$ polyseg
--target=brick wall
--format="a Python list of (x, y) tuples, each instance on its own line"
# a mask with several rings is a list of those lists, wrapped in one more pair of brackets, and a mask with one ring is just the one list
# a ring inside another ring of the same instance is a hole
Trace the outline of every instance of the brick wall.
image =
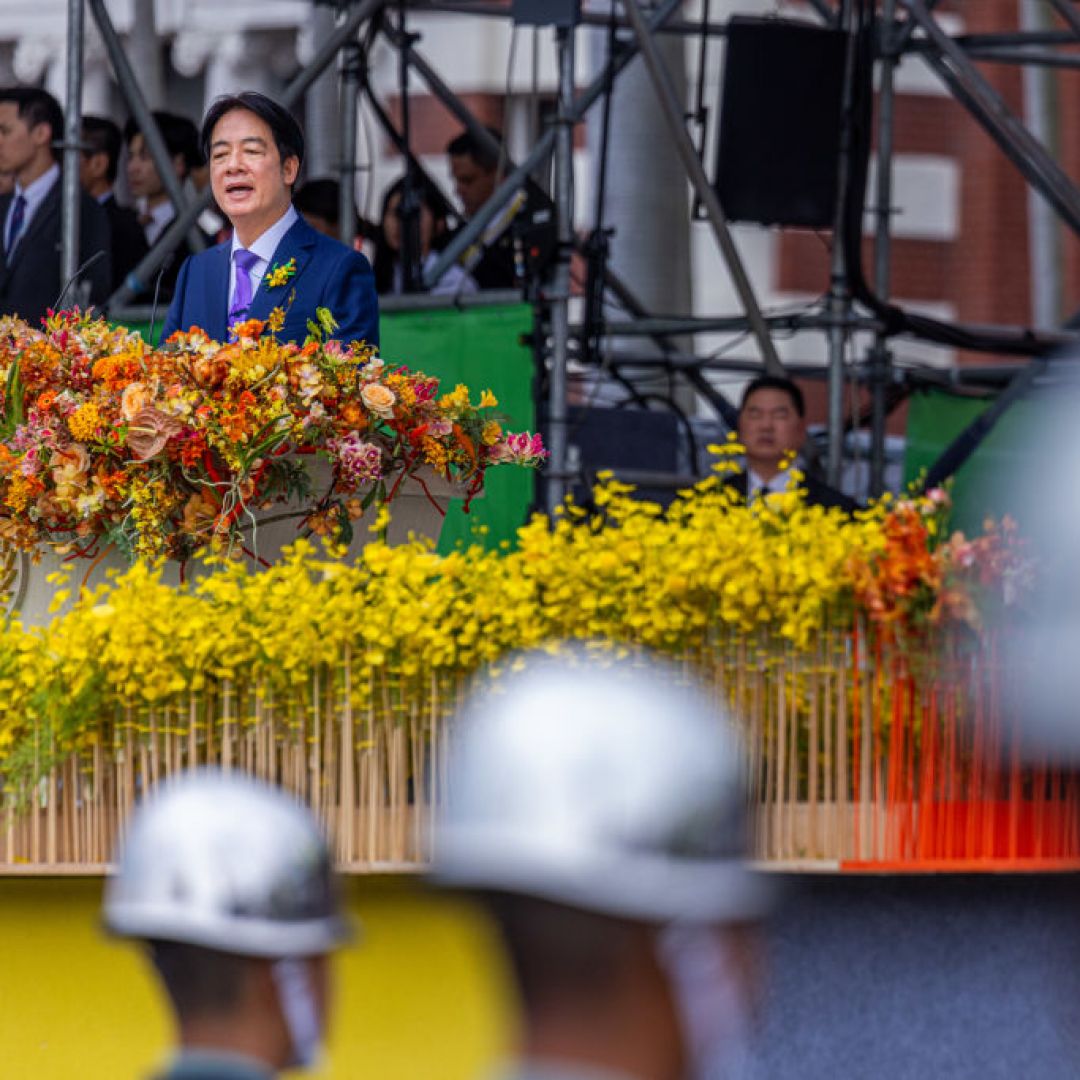
[[(960, 175), (955, 236), (950, 240), (895, 237), (892, 248), (892, 295), (899, 301), (948, 303), (961, 321), (995, 323), (1026, 323), (1031, 319), (1027, 189), (1018, 171), (972, 116), (951, 98), (903, 92), (896, 97), (895, 151), (898, 159), (905, 155), (930, 155), (954, 161)], [(779, 289), (802, 293), (824, 292), (828, 284), (828, 254), (820, 236), (785, 230), (780, 239), (777, 275)], [(965, 32), (980, 33), (1018, 29), (1017, 0), (959, 0), (938, 9), (962, 19)], [(1061, 74), (1058, 86), (1061, 123), (1061, 160), (1071, 175), (1080, 175), (1080, 73)], [(979, 64), (980, 69), (1016, 116), (1023, 117), (1022, 72), (1017, 65)], [(1080, 305), (1080, 244), (1070, 238), (1064, 250), (1066, 309)], [(874, 244), (864, 241), (864, 258), (869, 275)]]

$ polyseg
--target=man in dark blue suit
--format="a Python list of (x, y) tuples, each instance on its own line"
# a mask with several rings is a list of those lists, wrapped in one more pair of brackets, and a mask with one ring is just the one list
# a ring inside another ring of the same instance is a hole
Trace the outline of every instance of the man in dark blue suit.
[(303, 342), (318, 308), (328, 308), (339, 327), (332, 336), (344, 342), (361, 341), (378, 345), (378, 307), (371, 268), (364, 256), (310, 228), (292, 207), (291, 194), (303, 158), (304, 144), (299, 125), (285, 109), (262, 94), (248, 92), (218, 99), (209, 109), (202, 128), (202, 147), (210, 164), (211, 184), (216, 203), (234, 226), (233, 239), (189, 258), (182, 267), (163, 331), (163, 340), (176, 331), (199, 327), (216, 340), (225, 341), (233, 324), (251, 318), (266, 319), (275, 307), (286, 311), (284, 325), (277, 334), (278, 340)]
[(60, 300), (65, 308), (88, 302), (100, 304), (107, 298), (111, 274), (111, 241), (105, 211), (85, 193), (81, 194), (79, 251), (80, 271), (70, 283), (61, 277), (61, 173), (56, 141), (63, 138), (63, 114), (59, 103), (47, 92), (38, 88), (13, 87), (0, 89), (0, 168), (15, 175), (14, 192), (0, 198), (0, 315), (17, 315), (35, 326)]
[(856, 501), (808, 473), (797, 483), (791, 472), (794, 457), (801, 451), (806, 439), (805, 400), (799, 385), (787, 378), (764, 375), (753, 379), (745, 389), (739, 413), (738, 430), (739, 441), (745, 449), (746, 470), (728, 477), (724, 482), (749, 502), (763, 496), (787, 491), (797, 487), (803, 490), (807, 505), (841, 509), (850, 515), (860, 507)]

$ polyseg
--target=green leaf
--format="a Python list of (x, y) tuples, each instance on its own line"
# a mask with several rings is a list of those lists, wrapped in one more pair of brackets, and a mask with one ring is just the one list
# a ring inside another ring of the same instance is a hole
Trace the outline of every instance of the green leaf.
[(345, 506), (340, 503), (337, 506), (339, 533), (339, 541), (347, 545), (351, 543), (354, 537), (354, 529)]
[(21, 379), (20, 364), (15, 360), (9, 369), (5, 389), (5, 410), (3, 422), (0, 426), (0, 437), (6, 439), (11, 437), (18, 426), (24, 422), (25, 416), (24, 404), (25, 388)]

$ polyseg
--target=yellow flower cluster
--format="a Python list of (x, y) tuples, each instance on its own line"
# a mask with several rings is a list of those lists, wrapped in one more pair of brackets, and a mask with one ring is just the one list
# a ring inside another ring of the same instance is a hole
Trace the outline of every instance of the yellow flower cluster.
[(226, 679), (238, 703), (266, 694), (304, 716), (317, 685), (343, 694), (344, 671), (357, 709), (433, 711), (432, 695), (511, 653), (558, 639), (596, 639), (640, 645), (687, 658), (729, 648), (731, 640), (784, 643), (785, 648), (813, 652), (823, 631), (852, 625), (852, 562), (865, 563), (884, 549), (885, 507), (855, 515), (805, 505), (797, 494), (774, 495), (747, 508), (718, 476), (681, 495), (668, 510), (630, 497), (630, 489), (608, 479), (594, 495), (601, 512), (590, 517), (569, 502), (553, 520), (538, 516), (520, 530), (517, 547), (488, 552), (476, 544), (442, 556), (420, 541), (395, 547), (372, 541), (352, 565), (301, 540), (282, 562), (260, 573), (223, 559), (178, 591), (161, 583), (157, 570), (140, 563), (43, 628), (23, 631), (15, 621), (0, 631), (0, 772), (26, 763), (26, 732), (47, 730), (57, 752), (83, 749), (98, 738), (119, 742), (126, 715), (165, 705), (183, 711), (189, 694), (208, 694), (217, 702)]

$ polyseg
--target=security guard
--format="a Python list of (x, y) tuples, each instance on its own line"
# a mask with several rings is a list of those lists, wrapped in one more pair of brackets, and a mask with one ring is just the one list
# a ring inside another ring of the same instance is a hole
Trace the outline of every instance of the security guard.
[(172, 781), (145, 801), (133, 816), (117, 875), (106, 886), (104, 923), (114, 934), (144, 942), (176, 1016), (180, 1047), (160, 1080), (268, 1080), (287, 1067), (313, 1065), (319, 1054), (326, 1022), (329, 955), (349, 934), (340, 912), (328, 849), (315, 819), (283, 793), (249, 779), (202, 770)]
[(437, 831), (435, 880), (476, 895), (500, 928), (520, 992), (524, 1016), (519, 1057), (502, 1074), (506, 1080), (674, 1080), (726, 1076), (742, 1061), (757, 995), (758, 961), (757, 924), (769, 905), (765, 884), (747, 868), (747, 800), (740, 744), (718, 709), (658, 665), (598, 662), (572, 652), (566, 660), (528, 658), (525, 672), (478, 697), (462, 722), (450, 776), (450, 802)]

